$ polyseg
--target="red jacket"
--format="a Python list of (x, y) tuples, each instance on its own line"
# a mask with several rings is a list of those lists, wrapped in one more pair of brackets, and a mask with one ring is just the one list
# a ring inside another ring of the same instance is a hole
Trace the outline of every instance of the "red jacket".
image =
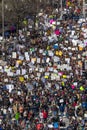
[(48, 113), (45, 111), (41, 112), (43, 113), (43, 117), (45, 120), (48, 116)]
[(44, 127), (42, 123), (38, 123), (36, 126), (36, 130), (42, 130), (43, 126)]

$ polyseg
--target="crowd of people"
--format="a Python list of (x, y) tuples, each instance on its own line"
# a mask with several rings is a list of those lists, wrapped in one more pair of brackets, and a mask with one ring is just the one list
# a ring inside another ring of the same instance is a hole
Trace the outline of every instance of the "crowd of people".
[[(5, 42), (0, 44), (0, 130), (86, 130), (87, 128), (87, 67), (87, 18), (80, 18), (80, 14), (81, 12), (80, 7), (73, 5), (75, 4), (70, 4), (63, 8), (63, 14), (62, 19), (58, 18), (60, 10), (57, 9), (49, 11), (49, 8), (47, 11), (43, 9), (37, 16), (37, 19), (35, 25), (35, 30), (33, 30), (33, 20), (30, 18), (28, 21), (28, 30), (19, 30), (19, 38), (12, 34), (10, 38), (5, 39)], [(26, 37), (24, 36), (26, 32)]]

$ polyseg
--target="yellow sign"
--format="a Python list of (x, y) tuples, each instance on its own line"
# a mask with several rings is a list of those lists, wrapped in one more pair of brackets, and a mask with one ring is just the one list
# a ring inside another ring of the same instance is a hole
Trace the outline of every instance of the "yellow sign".
[(48, 79), (50, 77), (48, 76), (44, 76), (45, 79)]
[(56, 51), (55, 55), (56, 53), (57, 56), (59, 56), (57, 55), (62, 56), (63, 52), (62, 54), (62, 51)]
[(84, 91), (84, 87), (82, 86), (80, 86), (80, 90), (83, 91)]
[(83, 49), (83, 47), (79, 46), (79, 51), (82, 51)]
[(24, 77), (20, 76), (19, 79), (20, 82), (24, 82)]
[(65, 75), (63, 75), (63, 78), (67, 78), (67, 76)]
[(18, 64), (22, 64), (22, 61), (21, 60), (17, 60), (17, 62)]

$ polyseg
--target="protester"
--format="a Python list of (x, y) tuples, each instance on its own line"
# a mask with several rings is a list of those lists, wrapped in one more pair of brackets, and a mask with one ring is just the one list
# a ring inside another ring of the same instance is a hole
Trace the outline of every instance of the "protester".
[(28, 40), (25, 36), (23, 30), (19, 30), (19, 39), (17, 42), (17, 37), (13, 36), (6, 40), (5, 45), (1, 44), (0, 47), (1, 48), (0, 55), (0, 115), (0, 129), (3, 130), (9, 129), (12, 130), (23, 130), (49, 130), (60, 130), (63, 128), (75, 130), (86, 129), (87, 115), (87, 75), (83, 76), (83, 68), (86, 68), (87, 58), (87, 18), (80, 18), (80, 8), (73, 1), (73, 5), (68, 3), (68, 6), (63, 7), (63, 19), (60, 20), (57, 16), (57, 13), (60, 13), (60, 10), (54, 11), (54, 10), (48, 13), (45, 9), (37, 15), (37, 18), (35, 31), (33, 31), (32, 19), (29, 19), (29, 24), (27, 34)]

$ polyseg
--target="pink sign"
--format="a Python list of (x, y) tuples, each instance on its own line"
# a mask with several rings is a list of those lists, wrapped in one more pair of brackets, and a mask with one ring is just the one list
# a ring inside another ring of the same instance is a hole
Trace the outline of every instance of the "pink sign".
[(55, 30), (55, 34), (58, 35), (60, 35), (61, 34), (59, 30)]
[(70, 86), (72, 87), (70, 88), (75, 89), (75, 86), (73, 85)]
[(54, 21), (52, 18), (50, 21), (50, 23), (51, 25)]

